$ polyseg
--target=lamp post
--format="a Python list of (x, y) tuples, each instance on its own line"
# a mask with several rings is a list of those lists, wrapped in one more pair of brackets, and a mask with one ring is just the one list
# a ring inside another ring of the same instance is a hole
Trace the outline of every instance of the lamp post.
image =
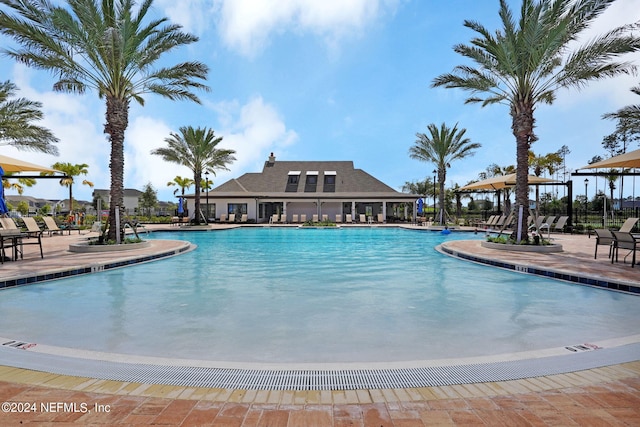
[(585, 186), (585, 227), (587, 222), (588, 203), (587, 191), (589, 182), (588, 178), (585, 178), (584, 182)]
[(205, 172), (205, 177), (206, 197), (206, 214), (205, 223), (208, 224), (209, 214), (209, 181), (208, 176), (209, 178), (209, 174), (208, 170), (206, 171)]
[(437, 171), (435, 168), (433, 171), (434, 176), (433, 183), (434, 187), (433, 196), (434, 216), (434, 222), (435, 224), (436, 214), (436, 177)]

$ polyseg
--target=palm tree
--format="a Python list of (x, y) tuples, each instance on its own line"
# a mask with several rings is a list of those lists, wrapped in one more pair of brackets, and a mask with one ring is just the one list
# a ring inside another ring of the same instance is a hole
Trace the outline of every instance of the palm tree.
[[(58, 162), (53, 164), (51, 168), (64, 173), (65, 175), (60, 180), (60, 185), (65, 186), (69, 188), (69, 214), (73, 213), (73, 207), (72, 186), (75, 182), (74, 177), (81, 175), (87, 175), (89, 165), (85, 164), (72, 164), (68, 162)], [(81, 181), (83, 185), (87, 185), (93, 189), (94, 183), (85, 179), (86, 180)], [(52, 173), (44, 172), (43, 175), (52, 175)]]
[(33, 122), (42, 120), (43, 116), (41, 103), (28, 100), (24, 98), (11, 99), (17, 90), (17, 86), (9, 81), (0, 82), (0, 145), (9, 145), (18, 149), (38, 151), (49, 154), (58, 155), (58, 148), (54, 145), (58, 140), (49, 129), (34, 124)]
[[(640, 104), (637, 104), (624, 107), (620, 109), (613, 113), (607, 113), (602, 117), (608, 119), (629, 120), (633, 122), (636, 129), (640, 128)], [(640, 86), (631, 88), (631, 91), (637, 95), (640, 95)]]
[[(36, 184), (36, 180), (32, 178), (18, 178), (18, 182), (10, 183), (7, 179), (2, 179), (2, 185), (4, 189), (12, 189), (17, 191), (19, 195), (22, 195), (24, 191), (24, 187), (31, 187)], [(5, 172), (4, 175), (5, 178), (13, 175), (13, 172)]]
[[(640, 49), (640, 39), (632, 33), (635, 25), (628, 25), (616, 28), (597, 38), (591, 38), (572, 52), (568, 51), (576, 42), (583, 31), (616, 0), (522, 0), (520, 20), (516, 21), (506, 0), (500, 0), (499, 14), (503, 28), (493, 33), (478, 22), (466, 20), (463, 25), (479, 34), (469, 45), (459, 44), (454, 47), (454, 51), (474, 62), (478, 66), (462, 65), (455, 67), (452, 73), (444, 74), (434, 79), (432, 87), (460, 88), (472, 92), (466, 103), (482, 103), (482, 107), (501, 102), (509, 107), (517, 149), (517, 173), (516, 199), (517, 205), (528, 206), (528, 152), (537, 138), (534, 132), (534, 110), (539, 103), (551, 104), (555, 98), (556, 91), (561, 88), (580, 88), (592, 81), (635, 71), (636, 66), (628, 62), (616, 61), (619, 56)], [(528, 213), (525, 208), (520, 232), (526, 235)]]
[(166, 161), (179, 164), (187, 167), (194, 172), (193, 182), (195, 186), (195, 223), (200, 224), (200, 199), (202, 175), (206, 170), (215, 175), (215, 170), (228, 170), (227, 165), (235, 161), (234, 150), (217, 148), (218, 144), (222, 141), (223, 137), (217, 137), (212, 129), (202, 128), (195, 129), (189, 126), (179, 128), (179, 134), (173, 133), (166, 139), (167, 147), (155, 149), (150, 153), (161, 156)]
[[(558, 152), (553, 153), (549, 153), (545, 155), (537, 155), (532, 151), (530, 150), (528, 155), (529, 157), (528, 161), (530, 166), (533, 170), (533, 172), (536, 177), (540, 177), (545, 170), (551, 177), (556, 172), (558, 168), (562, 163), (563, 159)], [(535, 185), (536, 201), (536, 216), (539, 216), (539, 205), (540, 201), (539, 194), (539, 186)]]
[(423, 133), (416, 133), (417, 139), (414, 146), (410, 148), (409, 153), (411, 158), (435, 164), (437, 168), (439, 188), (440, 224), (444, 224), (445, 221), (443, 209), (445, 205), (445, 193), (444, 188), (446, 180), (446, 169), (451, 167), (451, 161), (462, 159), (473, 154), (474, 150), (482, 146), (478, 143), (472, 143), (468, 138), (464, 138), (467, 129), (462, 129), (458, 130), (457, 124), (451, 129), (447, 127), (444, 122), (439, 129), (434, 123), (427, 126), (430, 136)]
[[(168, 182), (166, 186), (173, 186), (175, 185), (179, 187), (174, 190), (173, 194), (176, 195), (181, 190), (181, 196), (183, 199), (183, 201), (187, 201), (184, 198), (185, 190), (194, 184), (193, 179), (189, 178), (184, 178), (180, 176), (176, 176), (173, 180)], [(184, 209), (186, 210), (188, 206), (184, 205)]]
[(169, 24), (165, 18), (147, 20), (147, 14), (152, 7), (153, 0), (142, 0), (138, 10), (134, 11), (135, 0), (68, 0), (65, 6), (56, 6), (48, 0), (2, 0), (15, 14), (0, 11), (0, 32), (14, 38), (20, 49), (4, 49), (4, 53), (24, 64), (52, 72), (58, 79), (53, 86), (56, 91), (80, 93), (93, 89), (106, 101), (106, 121), (103, 131), (109, 135), (111, 147), (110, 159), (111, 183), (108, 239), (115, 240), (117, 230), (123, 227), (116, 222), (115, 209), (120, 208), (120, 218), (124, 218), (123, 187), (124, 163), (124, 138), (129, 116), (129, 105), (132, 99), (143, 106), (145, 94), (154, 93), (173, 100), (184, 99), (200, 102), (191, 89), (209, 89), (198, 79), (205, 80), (209, 68), (200, 62), (186, 62), (170, 66), (162, 58), (164, 54), (197, 41), (197, 37), (182, 32), (180, 26)]

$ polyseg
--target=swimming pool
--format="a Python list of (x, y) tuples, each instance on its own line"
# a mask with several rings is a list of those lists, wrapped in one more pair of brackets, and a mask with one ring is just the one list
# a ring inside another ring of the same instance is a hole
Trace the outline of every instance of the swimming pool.
[(465, 233), (442, 234), (391, 228), (345, 228), (337, 230), (304, 230), (272, 227), (209, 232), (157, 233), (152, 238), (188, 239), (198, 245), (197, 250), (172, 259), (48, 283), (4, 290), (0, 295), (0, 335), (44, 344), (120, 353), (211, 360), (253, 362), (354, 362), (416, 360), (478, 356), (556, 347), (636, 334), (640, 328), (639, 297), (508, 272), (457, 260), (434, 252), (434, 246), (446, 239), (482, 238)]

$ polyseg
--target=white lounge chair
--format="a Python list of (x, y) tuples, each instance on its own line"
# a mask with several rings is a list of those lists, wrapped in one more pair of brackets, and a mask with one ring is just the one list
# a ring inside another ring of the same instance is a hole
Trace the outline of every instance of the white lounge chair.
[(348, 223), (353, 223), (352, 214), (346, 214), (346, 218), (345, 222)]
[(383, 215), (382, 213), (378, 213), (377, 216), (377, 222), (379, 223), (383, 223), (384, 221)]
[(342, 223), (342, 215), (340, 214), (336, 214), (335, 218), (335, 222), (338, 223)]
[(312, 217), (312, 221), (315, 223), (319, 222), (318, 220), (318, 216), (317, 214), (313, 214)]
[(298, 223), (299, 221), (299, 215), (297, 214), (292, 214), (292, 222), (294, 223)]
[(301, 214), (300, 216), (300, 220), (303, 224), (304, 223), (307, 221), (307, 215), (305, 214)]

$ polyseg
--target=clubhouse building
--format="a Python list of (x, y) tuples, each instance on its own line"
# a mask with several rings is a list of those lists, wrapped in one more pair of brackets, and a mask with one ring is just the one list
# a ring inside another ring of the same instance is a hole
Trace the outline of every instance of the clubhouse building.
[[(356, 223), (363, 214), (368, 222), (381, 220), (385, 222), (401, 221), (411, 216), (415, 217), (416, 201), (419, 196), (399, 192), (395, 190), (361, 169), (356, 169), (352, 161), (277, 161), (272, 152), (260, 173), (246, 173), (238, 178), (232, 179), (209, 191), (201, 192), (201, 209), (209, 219), (223, 220), (233, 213), (237, 222), (244, 214), (249, 222), (262, 223), (269, 222), (276, 214), (281, 222), (297, 222), (304, 216), (311, 220), (315, 214), (320, 220), (324, 215), (332, 221), (340, 220), (344, 222), (349, 214)], [(191, 194), (188, 199), (195, 198)]]

